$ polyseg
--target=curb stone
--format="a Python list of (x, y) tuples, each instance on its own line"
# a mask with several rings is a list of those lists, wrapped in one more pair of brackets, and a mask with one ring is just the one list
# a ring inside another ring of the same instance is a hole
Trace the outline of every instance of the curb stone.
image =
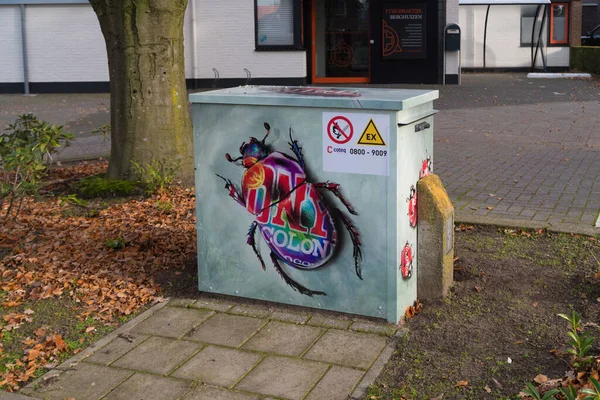
[(456, 211), (455, 216), (455, 225), (461, 223), (466, 224), (489, 225), (504, 227), (536, 229), (544, 229), (550, 232), (561, 233), (572, 233), (593, 236), (600, 235), (600, 228), (592, 226), (587, 226), (579, 224), (557, 223), (553, 223), (521, 219), (514, 219), (491, 217), (482, 217)]

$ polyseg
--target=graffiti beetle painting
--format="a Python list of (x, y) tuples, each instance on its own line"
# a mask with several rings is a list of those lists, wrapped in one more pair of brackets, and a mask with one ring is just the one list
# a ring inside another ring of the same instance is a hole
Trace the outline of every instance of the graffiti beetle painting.
[(321, 267), (333, 257), (338, 241), (334, 215), (340, 220), (348, 232), (353, 244), (353, 256), (356, 275), (362, 280), (360, 264), (362, 257), (359, 233), (348, 216), (338, 208), (329, 209), (326, 205), (317, 189), (325, 189), (334, 194), (344, 205), (351, 214), (358, 215), (352, 206), (341, 193), (339, 184), (329, 182), (309, 183), (306, 178), (304, 157), (297, 141), (293, 139), (291, 127), (289, 133), (289, 146), (295, 157), (276, 151), (271, 152), (265, 142), (270, 132), (270, 125), (265, 122), (266, 136), (261, 140), (251, 137), (249, 143), (242, 143), (240, 150), (241, 156), (234, 159), (227, 153), (225, 156), (228, 162), (236, 163), (240, 161), (245, 170), (242, 177), (240, 194), (230, 179), (217, 175), (226, 182), (225, 187), (233, 199), (255, 216), (247, 235), (247, 244), (252, 248), (260, 263), (263, 270), (267, 269), (254, 239), (257, 228), (270, 249), (270, 258), (276, 270), (287, 285), (302, 294), (309, 296), (327, 294), (320, 291), (314, 291), (297, 282), (284, 271), (280, 261), (298, 270), (309, 270)]

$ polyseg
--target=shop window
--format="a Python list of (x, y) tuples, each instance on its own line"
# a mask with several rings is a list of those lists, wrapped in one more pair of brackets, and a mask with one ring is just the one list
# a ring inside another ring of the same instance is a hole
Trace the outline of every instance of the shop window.
[(279, 50), (302, 49), (302, 5), (300, 0), (255, 0), (255, 38), (256, 50)]
[[(534, 26), (536, 19), (536, 14), (538, 9), (538, 5), (522, 5), (521, 8), (520, 41), (521, 46), (531, 46), (532, 42), (532, 30)], [(533, 36), (533, 42), (536, 43), (541, 25), (538, 16), (538, 21), (536, 25), (536, 31)]]
[(552, 3), (550, 6), (550, 45), (568, 45), (568, 33), (569, 23), (568, 19), (569, 15), (568, 8), (568, 3)]

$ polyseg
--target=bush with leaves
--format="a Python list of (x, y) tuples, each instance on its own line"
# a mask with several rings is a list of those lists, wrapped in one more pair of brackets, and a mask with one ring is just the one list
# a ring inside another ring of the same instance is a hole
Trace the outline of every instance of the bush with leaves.
[(7, 220), (16, 205), (18, 205), (14, 215), (18, 215), (24, 196), (37, 194), (40, 187), (42, 177), (46, 174), (47, 168), (52, 162), (52, 156), (58, 152), (61, 147), (68, 146), (74, 136), (64, 130), (62, 126), (57, 126), (38, 120), (33, 114), (24, 114), (6, 128), (8, 133), (0, 135), (0, 215), (4, 209), (4, 205), (9, 204), (3, 217)]

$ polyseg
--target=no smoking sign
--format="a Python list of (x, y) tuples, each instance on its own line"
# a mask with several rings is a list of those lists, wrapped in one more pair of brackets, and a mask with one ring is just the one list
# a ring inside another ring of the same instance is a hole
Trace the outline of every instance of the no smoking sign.
[(335, 143), (340, 144), (344, 144), (350, 141), (352, 138), (354, 131), (353, 125), (349, 119), (343, 116), (336, 116), (330, 120), (327, 126), (327, 133), (330, 139)]
[(323, 171), (329, 172), (389, 176), (389, 162), (391, 150), (389, 145), (390, 127), (390, 117), (386, 114), (375, 113), (371, 111), (365, 112), (341, 113), (324, 111), (322, 115), (322, 143)]

